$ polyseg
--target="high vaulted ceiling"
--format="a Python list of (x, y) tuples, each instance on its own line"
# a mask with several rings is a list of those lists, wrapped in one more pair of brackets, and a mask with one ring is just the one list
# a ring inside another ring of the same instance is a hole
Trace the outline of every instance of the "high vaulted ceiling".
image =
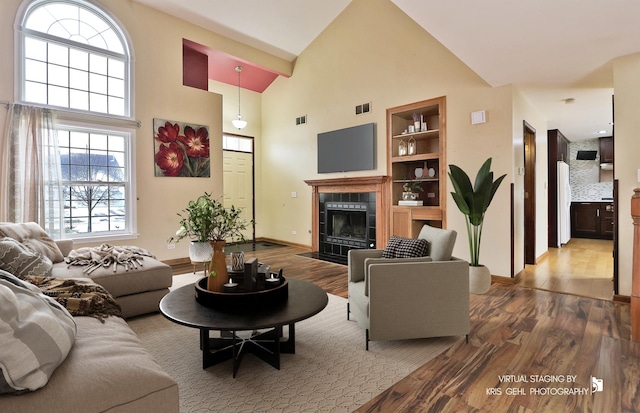
[[(613, 79), (611, 59), (640, 51), (640, 1), (634, 0), (455, 0), (390, 0), (450, 50), (491, 86), (516, 85), (536, 108), (548, 119), (550, 129), (559, 129), (572, 141), (611, 135)], [(223, 35), (288, 60), (293, 60), (350, 4), (350, 0), (136, 0), (147, 5), (184, 19)], [(576, 99), (572, 104), (565, 103), (569, 98)], [(597, 134), (601, 130), (607, 131), (602, 135)]]

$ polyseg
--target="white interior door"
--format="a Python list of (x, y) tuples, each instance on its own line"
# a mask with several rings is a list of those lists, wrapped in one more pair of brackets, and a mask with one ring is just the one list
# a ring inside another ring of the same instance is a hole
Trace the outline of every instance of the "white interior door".
[[(252, 153), (231, 151), (223, 150), (223, 175), (224, 205), (226, 209), (232, 206), (242, 209), (242, 218), (247, 221), (253, 220), (253, 157)], [(251, 240), (253, 236), (252, 226), (248, 225), (244, 235), (247, 240)], [(233, 240), (226, 240), (230, 242)]]

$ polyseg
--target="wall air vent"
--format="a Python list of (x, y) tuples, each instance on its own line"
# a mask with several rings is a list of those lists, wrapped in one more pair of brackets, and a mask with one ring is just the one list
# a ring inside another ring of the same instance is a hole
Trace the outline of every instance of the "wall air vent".
[(355, 114), (358, 115), (369, 113), (371, 110), (371, 103), (369, 102), (367, 103), (361, 104), (356, 106), (355, 109)]
[(307, 116), (305, 115), (301, 116), (296, 118), (296, 125), (302, 125), (307, 123)]
[(579, 160), (595, 160), (597, 155), (597, 151), (593, 150), (578, 150), (577, 153), (576, 159)]

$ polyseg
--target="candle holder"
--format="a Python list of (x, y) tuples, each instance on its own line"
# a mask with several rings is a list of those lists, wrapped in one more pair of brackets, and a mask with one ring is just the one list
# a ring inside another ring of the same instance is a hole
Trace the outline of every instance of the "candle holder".
[(402, 139), (401, 138), (398, 147), (398, 155), (401, 156), (405, 156), (407, 153), (407, 146), (406, 142)]

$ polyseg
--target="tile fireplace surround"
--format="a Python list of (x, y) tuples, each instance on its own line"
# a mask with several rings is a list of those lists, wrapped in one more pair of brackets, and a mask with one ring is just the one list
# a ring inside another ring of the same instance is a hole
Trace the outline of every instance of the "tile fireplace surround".
[[(369, 245), (374, 241), (376, 248), (384, 248), (387, 238), (388, 231), (387, 224), (387, 176), (374, 176), (369, 177), (338, 178), (315, 180), (306, 180), (305, 183), (312, 187), (312, 249), (317, 252), (331, 247), (323, 244), (321, 237), (321, 214), (324, 215), (325, 202), (350, 203), (355, 200), (364, 203), (372, 202), (370, 209), (375, 211), (375, 224), (371, 222), (371, 228), (375, 234), (375, 240), (367, 240), (363, 242)], [(346, 260), (346, 252), (350, 243), (343, 241), (344, 247), (339, 246), (339, 240), (334, 247), (339, 255), (343, 251)], [(327, 194), (340, 194), (338, 195), (327, 196)], [(362, 248), (365, 244), (356, 246)], [(359, 243), (355, 241), (354, 245)]]

